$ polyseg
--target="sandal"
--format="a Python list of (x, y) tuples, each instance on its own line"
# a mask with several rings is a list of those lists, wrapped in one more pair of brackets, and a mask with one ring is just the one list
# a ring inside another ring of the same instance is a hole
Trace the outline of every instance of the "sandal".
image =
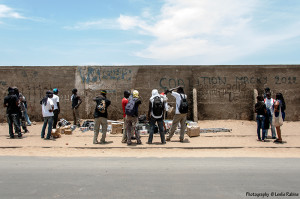
[(282, 143), (282, 140), (278, 139), (277, 139), (273, 142), (276, 143)]

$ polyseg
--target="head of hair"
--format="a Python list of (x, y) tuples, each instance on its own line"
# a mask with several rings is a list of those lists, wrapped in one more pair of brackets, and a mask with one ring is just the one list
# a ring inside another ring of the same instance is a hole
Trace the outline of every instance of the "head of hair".
[(270, 88), (268, 87), (267, 86), (264, 90), (266, 91), (264, 92), (270, 92)]
[(285, 101), (283, 96), (282, 93), (276, 93), (275, 99), (278, 100), (280, 100), (282, 104), (282, 108), (281, 106), (283, 112), (284, 110), (285, 112), (286, 106)]
[(125, 98), (129, 98), (130, 94), (130, 92), (126, 90), (125, 92), (124, 90), (124, 96)]
[(271, 98), (271, 93), (269, 92), (267, 92), (266, 95), (267, 98)]
[(10, 94), (14, 94), (14, 89), (11, 87), (8, 88), (8, 93)]
[(75, 88), (73, 90), (72, 88), (72, 93), (75, 94), (76, 94), (78, 90)]
[(178, 93), (184, 93), (183, 87), (178, 87), (177, 90)]
[(257, 97), (257, 101), (263, 101), (264, 100), (263, 97), (264, 96), (258, 95)]

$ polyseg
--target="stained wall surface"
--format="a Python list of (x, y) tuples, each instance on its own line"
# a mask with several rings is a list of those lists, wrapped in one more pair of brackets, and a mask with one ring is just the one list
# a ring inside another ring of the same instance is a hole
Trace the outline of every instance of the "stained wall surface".
[[(100, 93), (100, 90), (104, 89), (108, 91), (107, 97), (113, 102), (109, 109), (109, 119), (122, 119), (122, 113), (121, 102), (124, 90), (130, 90), (135, 89), (139, 91), (143, 103), (140, 107), (140, 114), (146, 114), (148, 110), (148, 101), (151, 95), (151, 91), (155, 88), (162, 92), (166, 89), (175, 87), (180, 85), (184, 87), (185, 92), (188, 96), (190, 105), (189, 119), (193, 118), (192, 103), (193, 98), (192, 93), (193, 88), (197, 88), (198, 119), (202, 120), (209, 119), (241, 119), (252, 120), (254, 115), (253, 110), (254, 89), (257, 89), (258, 93), (263, 94), (264, 87), (269, 87), (272, 92), (272, 97), (275, 97), (275, 93), (280, 92), (284, 95), (287, 106), (286, 114), (286, 119), (292, 121), (300, 121), (300, 65), (271, 65), (223, 66), (174, 66), (162, 66), (45, 66), (25, 66), (27, 67), (16, 66), (0, 67), (0, 94), (2, 102), (7, 93), (8, 86), (17, 86), (27, 99), (28, 103), (28, 113), (32, 121), (42, 121), (40, 101), (46, 91), (55, 88), (59, 88), (61, 111), (60, 118), (64, 118), (68, 120), (72, 120), (71, 100), (71, 89), (77, 88), (79, 94), (83, 100), (80, 110), (81, 118), (93, 118), (95, 104), (92, 99)], [(6, 120), (5, 109), (2, 105), (0, 117), (0, 121)], [(175, 99), (170, 95), (168, 95), (170, 105), (175, 106)], [(167, 117), (172, 119), (172, 114)]]

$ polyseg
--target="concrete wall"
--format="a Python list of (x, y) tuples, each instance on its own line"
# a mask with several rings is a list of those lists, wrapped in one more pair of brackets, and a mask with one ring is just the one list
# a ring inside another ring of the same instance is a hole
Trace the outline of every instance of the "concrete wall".
[[(0, 67), (0, 75), (1, 101), (5, 97), (9, 86), (17, 86), (27, 99), (28, 103), (28, 110), (31, 120), (38, 121), (42, 120), (41, 109), (39, 102), (48, 89), (59, 88), (60, 102), (62, 108), (60, 118), (65, 118), (72, 121), (71, 100), (71, 90), (76, 87), (83, 100), (83, 104), (80, 108), (81, 118), (93, 118), (93, 113), (95, 105), (91, 98), (97, 95), (102, 88), (108, 91), (108, 97), (112, 102), (109, 112), (109, 119), (120, 119), (122, 115), (121, 102), (124, 90), (128, 90), (135, 89), (139, 90), (141, 98), (144, 103), (141, 105), (140, 112), (145, 114), (147, 111), (149, 98), (153, 88), (157, 88), (161, 93), (164, 89), (174, 87), (180, 85), (184, 87), (190, 101), (190, 108), (192, 108), (192, 89), (196, 87), (198, 95), (198, 117), (200, 120), (207, 119), (244, 119), (249, 120), (253, 119), (253, 90), (257, 89), (260, 95), (265, 87), (270, 87), (273, 95), (277, 92), (283, 93), (287, 106), (287, 113), (286, 120), (300, 121), (300, 65), (276, 65), (262, 66), (82, 66), (28, 67)], [(5, 110), (2, 106), (0, 120), (1, 121), (5, 120)], [(170, 105), (175, 105), (174, 98), (169, 94)], [(189, 116), (192, 119), (192, 109)]]

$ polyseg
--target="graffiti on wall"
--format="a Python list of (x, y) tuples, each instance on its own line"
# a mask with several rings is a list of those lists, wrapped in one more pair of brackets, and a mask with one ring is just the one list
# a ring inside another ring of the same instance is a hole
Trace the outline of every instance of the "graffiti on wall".
[[(218, 76), (214, 76), (210, 77), (206, 76), (202, 76), (197, 78), (193, 85), (197, 88), (200, 101), (208, 101), (212, 102), (216, 101), (225, 100), (231, 102), (243, 102), (247, 103), (248, 99), (253, 97), (253, 86), (258, 85), (264, 85), (268, 83), (275, 84), (297, 84), (297, 77), (284, 77), (276, 76), (273, 78), (269, 78), (266, 76), (261, 77), (247, 76), (222, 77)], [(159, 80), (159, 84), (162, 89), (173, 88), (177, 86), (190, 86), (190, 79), (185, 80), (178, 78), (167, 78), (163, 77)]]
[(78, 68), (78, 72), (79, 72), (82, 83), (87, 83), (87, 84), (99, 82), (103, 80), (117, 80), (115, 81), (121, 80), (130, 81), (132, 78), (132, 72), (130, 69), (124, 68), (111, 68), (111, 69), (96, 67), (94, 67), (90, 66), (92, 67), (87, 67), (87, 69), (86, 70), (82, 68)]

